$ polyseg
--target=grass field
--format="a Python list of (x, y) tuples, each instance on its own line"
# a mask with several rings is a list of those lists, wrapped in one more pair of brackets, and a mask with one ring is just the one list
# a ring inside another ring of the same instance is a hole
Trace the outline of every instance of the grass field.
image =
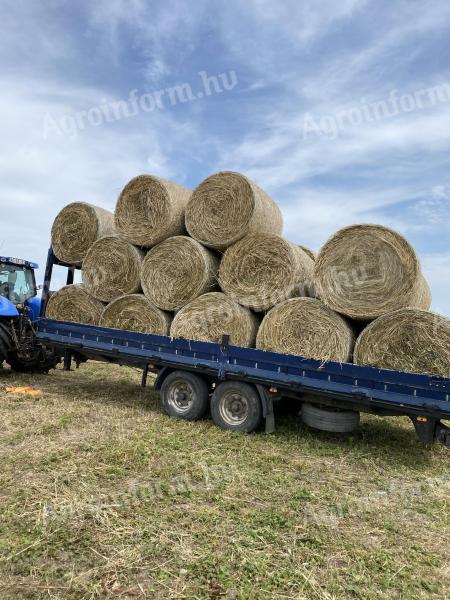
[[(138, 388), (140, 373), (129, 368), (90, 363), (68, 374), (59, 369), (46, 376), (19, 375), (6, 370), (0, 373), (1, 394), (0, 489), (0, 598), (149, 598), (342, 599), (425, 599), (450, 597), (449, 534), (450, 453), (442, 447), (425, 448), (417, 440), (409, 420), (363, 417), (360, 431), (348, 437), (312, 432), (287, 415), (278, 417), (276, 434), (236, 435), (218, 429), (208, 420), (192, 423), (170, 419), (161, 413), (156, 393)], [(30, 385), (42, 390), (41, 397), (7, 392), (6, 386)]]

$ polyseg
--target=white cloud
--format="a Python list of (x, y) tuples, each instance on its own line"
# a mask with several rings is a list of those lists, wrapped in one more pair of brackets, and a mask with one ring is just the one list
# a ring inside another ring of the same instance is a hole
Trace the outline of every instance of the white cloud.
[(446, 252), (430, 254), (425, 255), (422, 260), (422, 267), (425, 276), (430, 285), (432, 292), (433, 299), (432, 304), (432, 310), (445, 314), (450, 317), (450, 312), (448, 300), (450, 281), (450, 251)]

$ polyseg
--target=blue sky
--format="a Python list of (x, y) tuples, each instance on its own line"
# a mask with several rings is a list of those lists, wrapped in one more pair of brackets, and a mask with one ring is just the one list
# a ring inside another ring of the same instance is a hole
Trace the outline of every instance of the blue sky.
[[(285, 218), (285, 237), (317, 250), (337, 228), (356, 222), (381, 223), (398, 229), (414, 244), (433, 291), (433, 308), (450, 316), (450, 36), (450, 5), (447, 1), (386, 0), (283, 0), (176, 1), (110, 0), (91, 2), (3, 0), (0, 4), (0, 20), (2, 24), (0, 120), (2, 147), (0, 166), (1, 201), (4, 226), (0, 251), (44, 263), (51, 224), (58, 211), (69, 202), (82, 200), (113, 209), (119, 191), (131, 177), (143, 173), (157, 174), (193, 188), (207, 175), (222, 169), (238, 170), (250, 176), (280, 204)], [(74, 122), (75, 116), (120, 100), (127, 102), (133, 89), (137, 97), (188, 84), (196, 99), (171, 103), (166, 96), (161, 108), (93, 125), (86, 121), (75, 131), (61, 125)], [(229, 88), (196, 97), (204, 89), (199, 72), (234, 82)], [(384, 114), (374, 113), (374, 102), (385, 104)]]

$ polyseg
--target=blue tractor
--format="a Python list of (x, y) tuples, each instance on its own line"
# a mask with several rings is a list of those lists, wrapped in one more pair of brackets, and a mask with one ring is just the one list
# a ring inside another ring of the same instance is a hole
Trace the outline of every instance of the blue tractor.
[(29, 371), (46, 372), (57, 364), (58, 360), (53, 351), (47, 349), (37, 342), (34, 325), (39, 317), (41, 300), (37, 295), (38, 289), (36, 283), (34, 270), (38, 268), (37, 264), (21, 259), (0, 256), (0, 365), (5, 361), (16, 371), (25, 372)]

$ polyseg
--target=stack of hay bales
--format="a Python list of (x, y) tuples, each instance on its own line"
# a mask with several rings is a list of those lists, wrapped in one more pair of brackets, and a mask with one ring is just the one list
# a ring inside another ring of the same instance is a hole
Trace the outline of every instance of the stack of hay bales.
[(449, 375), (450, 321), (428, 312), (431, 297), (414, 250), (404, 238), (394, 231), (378, 225), (355, 225), (339, 231), (324, 245), (317, 256), (306, 247), (288, 242), (282, 236), (283, 221), (280, 209), (266, 193), (247, 177), (233, 172), (221, 172), (208, 177), (192, 192), (177, 184), (149, 175), (134, 177), (119, 195), (114, 214), (86, 203), (73, 203), (62, 210), (51, 229), (54, 254), (65, 263), (82, 267), (82, 285), (67, 286), (53, 295), (48, 304), (47, 315), (52, 318), (218, 343), (226, 333), (233, 344), (300, 355), (321, 360), (346, 361)]
[(356, 341), (353, 358), (354, 363), (385, 368), (440, 375), (450, 377), (450, 320), (443, 316), (429, 312), (431, 297), (430, 289), (422, 274), (419, 260), (413, 248), (399, 233), (379, 225), (354, 225), (340, 230), (327, 241), (320, 251), (315, 264), (315, 281), (317, 292), (324, 304), (348, 318), (360, 323), (361, 332)]
[[(55, 293), (46, 313), (53, 318), (128, 329), (217, 342), (227, 333), (232, 343), (253, 347), (263, 313), (282, 301), (302, 295), (312, 294), (314, 255), (307, 249), (288, 242), (281, 237), (283, 224), (280, 208), (260, 187), (243, 175), (232, 172), (221, 172), (207, 178), (192, 192), (179, 185), (147, 174), (133, 178), (119, 195), (114, 214), (87, 204), (77, 203), (67, 206), (56, 218), (51, 232), (55, 255), (65, 263), (82, 267), (82, 285), (74, 285)], [(80, 304), (78, 312), (65, 299), (67, 295)]]

